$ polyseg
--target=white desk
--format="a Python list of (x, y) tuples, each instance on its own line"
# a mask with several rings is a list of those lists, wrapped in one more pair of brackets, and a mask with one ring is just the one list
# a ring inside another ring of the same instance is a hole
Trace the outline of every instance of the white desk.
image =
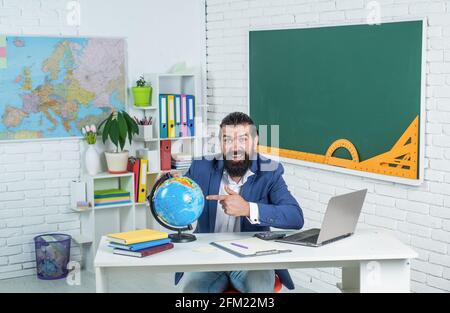
[(111, 254), (113, 249), (108, 247), (104, 236), (101, 241), (94, 262), (96, 278), (96, 292), (108, 292), (108, 275), (114, 272), (126, 279), (128, 273), (133, 273), (141, 271), (162, 273), (173, 272), (193, 272), (276, 269), (316, 268), (325, 267), (342, 267), (342, 283), (337, 286), (344, 292), (410, 292), (410, 259), (417, 258), (417, 253), (394, 237), (385, 232), (376, 230), (359, 230), (354, 236), (317, 248), (300, 246), (289, 244), (279, 244), (293, 251), (289, 253), (243, 258), (238, 257), (214, 247), (208, 244), (212, 241), (246, 238), (253, 233), (230, 233), (196, 234), (197, 238), (196, 242), (175, 244), (173, 249), (144, 258), (135, 258)]

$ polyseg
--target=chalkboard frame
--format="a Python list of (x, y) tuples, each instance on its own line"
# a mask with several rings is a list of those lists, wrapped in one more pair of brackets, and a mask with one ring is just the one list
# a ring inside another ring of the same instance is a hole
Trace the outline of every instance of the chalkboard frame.
[[(371, 179), (412, 186), (419, 186), (423, 184), (424, 180), (426, 135), (425, 137), (426, 113), (426, 59), (427, 61), (426, 51), (428, 43), (427, 36), (427, 17), (419, 18), (397, 19), (387, 20), (389, 19), (381, 19), (380, 24), (418, 21), (422, 23), (422, 51), (421, 74), (421, 87), (420, 104), (419, 127), (419, 156), (418, 179), (412, 179), (354, 170), (336, 166), (312, 162), (289, 158), (276, 156), (262, 153), (264, 156), (283, 163), (298, 165), (305, 167), (318, 169), (361, 177)], [(303, 29), (323, 28), (328, 27), (368, 25), (360, 21), (349, 23), (324, 23), (312, 25), (306, 25), (302, 26), (289, 24), (290, 25), (278, 25), (275, 27), (250, 27), (246, 36), (247, 58), (247, 100), (248, 114), (250, 114), (250, 85), (250, 66), (251, 62), (250, 57), (250, 33), (260, 31)]]

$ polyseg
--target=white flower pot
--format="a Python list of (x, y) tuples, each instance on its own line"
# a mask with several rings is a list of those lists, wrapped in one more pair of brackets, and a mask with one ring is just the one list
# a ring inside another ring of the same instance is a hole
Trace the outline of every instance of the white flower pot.
[(139, 125), (139, 137), (145, 140), (149, 140), (153, 139), (153, 125)]
[(95, 147), (95, 145), (94, 145), (89, 144), (87, 149), (85, 153), (85, 160), (84, 160), (86, 172), (90, 175), (95, 175), (101, 172), (101, 167), (100, 156)]
[(127, 168), (129, 153), (128, 151), (118, 152), (120, 153), (112, 152), (105, 152), (105, 155), (108, 169), (109, 173), (116, 174), (125, 173), (127, 172)]

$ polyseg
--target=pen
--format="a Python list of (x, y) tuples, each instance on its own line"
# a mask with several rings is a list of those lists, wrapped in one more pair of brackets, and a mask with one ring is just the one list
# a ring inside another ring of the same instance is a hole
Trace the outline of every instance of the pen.
[(231, 245), (232, 245), (246, 249), (248, 249), (248, 247), (235, 243), (231, 243)]

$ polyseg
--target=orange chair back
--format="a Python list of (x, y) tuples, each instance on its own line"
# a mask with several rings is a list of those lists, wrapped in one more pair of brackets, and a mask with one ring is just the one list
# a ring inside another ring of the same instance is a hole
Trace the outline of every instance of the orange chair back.
[[(280, 292), (282, 288), (282, 284), (280, 279), (277, 274), (275, 276), (274, 293), (278, 293)], [(230, 284), (230, 285), (227, 290), (224, 291), (224, 293), (241, 293), (237, 290)]]

